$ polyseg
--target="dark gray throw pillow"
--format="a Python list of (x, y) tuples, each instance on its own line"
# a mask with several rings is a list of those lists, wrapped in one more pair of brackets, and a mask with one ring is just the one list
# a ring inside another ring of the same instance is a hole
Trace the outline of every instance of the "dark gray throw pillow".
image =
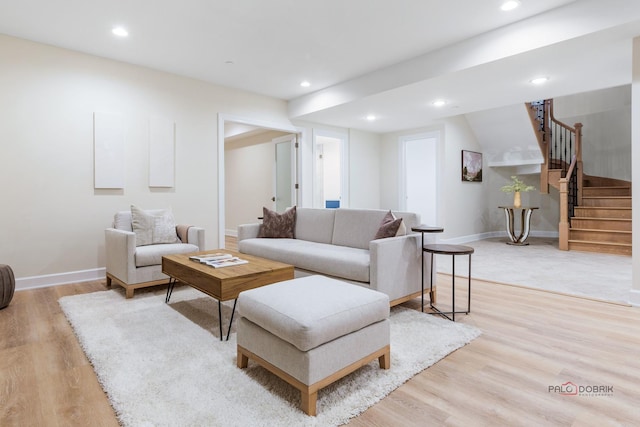
[(280, 214), (265, 207), (263, 207), (263, 222), (260, 227), (258, 235), (258, 238), (294, 238), (294, 234), (296, 215), (296, 206), (295, 206)]
[(402, 223), (402, 218), (396, 219), (390, 210), (383, 219), (379, 228), (373, 240), (397, 236), (396, 235)]

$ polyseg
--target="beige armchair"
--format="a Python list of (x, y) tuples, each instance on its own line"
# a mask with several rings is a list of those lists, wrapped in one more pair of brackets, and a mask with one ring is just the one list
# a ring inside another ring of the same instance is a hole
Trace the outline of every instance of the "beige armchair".
[[(136, 236), (132, 222), (132, 211), (122, 211), (115, 214), (112, 228), (105, 229), (106, 265), (106, 279), (108, 288), (113, 282), (125, 288), (127, 298), (133, 297), (135, 289), (168, 283), (169, 279), (161, 270), (162, 256), (171, 254), (197, 252), (204, 249), (204, 229), (199, 227), (176, 226), (176, 234), (175, 243), (163, 243), (140, 245), (140, 241), (136, 242)], [(161, 216), (168, 211), (162, 210), (148, 210), (143, 212), (150, 216)]]

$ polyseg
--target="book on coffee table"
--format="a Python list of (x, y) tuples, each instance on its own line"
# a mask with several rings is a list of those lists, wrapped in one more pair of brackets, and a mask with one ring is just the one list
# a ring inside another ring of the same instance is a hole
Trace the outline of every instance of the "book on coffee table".
[(207, 254), (190, 256), (189, 259), (194, 260), (205, 264), (212, 261), (217, 261), (234, 258), (231, 254), (217, 253), (213, 253), (211, 254)]
[(206, 264), (215, 268), (219, 268), (231, 266), (244, 264), (248, 263), (248, 261), (237, 257), (232, 257), (226, 259), (214, 260), (206, 262)]

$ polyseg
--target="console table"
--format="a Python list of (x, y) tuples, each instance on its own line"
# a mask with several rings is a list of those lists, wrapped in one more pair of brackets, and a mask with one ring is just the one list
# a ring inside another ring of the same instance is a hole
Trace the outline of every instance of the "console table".
[[(529, 245), (526, 241), (530, 232), (530, 219), (533, 211), (539, 207), (523, 206), (518, 207), (514, 206), (499, 206), (499, 208), (505, 210), (506, 228), (510, 241), (506, 242), (507, 244), (514, 245)], [(514, 229), (514, 211), (518, 209), (521, 210), (521, 233), (516, 237)]]
[[(423, 246), (423, 252), (429, 252), (431, 255), (431, 268), (433, 269), (433, 259), (436, 254), (452, 255), (452, 307), (450, 312), (444, 312), (434, 306), (433, 301), (430, 302), (430, 308), (436, 312), (430, 314), (438, 314), (443, 316), (450, 320), (455, 321), (455, 313), (466, 314), (470, 313), (471, 287), (471, 254), (474, 253), (474, 248), (468, 246), (444, 244), (432, 244)], [(460, 255), (468, 255), (469, 259), (468, 282), (467, 309), (466, 311), (455, 311), (455, 257)], [(431, 293), (433, 287), (433, 270), (432, 272), (430, 283)], [(447, 316), (451, 313), (451, 317)]]
[[(415, 232), (419, 232), (422, 234), (421, 245), (422, 250), (421, 251), (422, 270), (421, 281), (421, 302), (422, 312), (424, 312), (424, 245), (424, 233), (442, 233), (444, 230), (444, 228), (435, 226), (431, 226), (423, 224), (418, 225), (410, 229)], [(430, 301), (433, 302), (433, 290), (431, 286), (430, 293)], [(431, 279), (433, 276), (433, 262), (432, 264)]]

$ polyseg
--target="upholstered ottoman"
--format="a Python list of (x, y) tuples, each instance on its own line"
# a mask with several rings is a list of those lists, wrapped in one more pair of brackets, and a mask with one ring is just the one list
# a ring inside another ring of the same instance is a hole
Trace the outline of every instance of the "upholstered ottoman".
[(310, 415), (316, 415), (317, 391), (378, 358), (381, 369), (390, 369), (390, 345), (389, 300), (386, 294), (318, 275), (281, 282), (240, 293), (238, 300), (237, 347), (237, 365), (241, 368), (247, 367), (249, 358), (301, 391), (302, 410)]

